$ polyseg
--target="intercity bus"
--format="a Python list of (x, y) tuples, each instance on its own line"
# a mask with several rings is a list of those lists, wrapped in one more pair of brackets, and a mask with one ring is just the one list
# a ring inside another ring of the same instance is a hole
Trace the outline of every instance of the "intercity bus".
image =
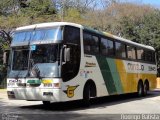
[(83, 100), (85, 104), (89, 104), (91, 98), (130, 93), (138, 93), (139, 96), (143, 96), (147, 94), (147, 91), (155, 89), (156, 85), (156, 76), (157, 70), (155, 56), (155, 50), (153, 47), (136, 43), (131, 41), (105, 32), (101, 32), (78, 24), (65, 22), (53, 22), (51, 23), (44, 23), (26, 26), (17, 28), (14, 33), (10, 51), (8, 68), (7, 83), (7, 91), (9, 99), (43, 101), (43, 105), (48, 105), (53, 102), (63, 102), (77, 100)]

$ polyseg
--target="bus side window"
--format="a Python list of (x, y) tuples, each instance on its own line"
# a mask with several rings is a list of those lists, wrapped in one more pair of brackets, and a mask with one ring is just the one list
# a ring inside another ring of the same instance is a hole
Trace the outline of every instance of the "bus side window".
[(126, 58), (126, 49), (125, 44), (119, 43), (120, 42), (115, 42), (116, 48), (115, 46), (116, 50), (116, 57), (121, 58)]
[(140, 48), (137, 48), (137, 59), (140, 60), (144, 60), (144, 50)]
[(83, 36), (84, 44), (84, 53), (87, 54), (92, 54), (92, 55), (100, 53), (99, 52), (99, 38), (96, 36), (89, 33), (84, 32)]
[(67, 26), (65, 26), (64, 40), (64, 43), (70, 43), (80, 45), (80, 29), (75, 27)]
[(131, 59), (135, 60), (136, 58), (136, 48), (131, 46), (127, 46), (127, 54), (129, 55), (127, 55), (129, 59)]
[(113, 56), (114, 54), (114, 46), (113, 41), (109, 40), (105, 38), (101, 38), (101, 42), (100, 46), (101, 50), (101, 54), (105, 56)]
[(145, 61), (150, 62), (152, 62), (152, 52), (150, 51), (145, 51)]

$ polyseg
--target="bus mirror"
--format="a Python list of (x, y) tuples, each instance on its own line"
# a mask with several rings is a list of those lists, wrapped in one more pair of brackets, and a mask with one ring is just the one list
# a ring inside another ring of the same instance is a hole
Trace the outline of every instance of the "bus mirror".
[(64, 60), (65, 62), (69, 62), (70, 60), (70, 48), (65, 48), (64, 51)]

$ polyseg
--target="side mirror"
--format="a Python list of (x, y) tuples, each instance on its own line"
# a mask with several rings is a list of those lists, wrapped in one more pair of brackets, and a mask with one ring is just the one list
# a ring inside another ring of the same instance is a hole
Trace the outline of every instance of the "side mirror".
[(64, 60), (65, 62), (69, 62), (70, 60), (70, 48), (64, 48)]

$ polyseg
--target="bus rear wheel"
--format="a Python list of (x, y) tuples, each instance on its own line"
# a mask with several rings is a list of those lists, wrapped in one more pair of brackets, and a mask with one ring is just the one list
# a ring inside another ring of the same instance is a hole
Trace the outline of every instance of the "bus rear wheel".
[(149, 89), (149, 82), (147, 81), (145, 81), (144, 86), (144, 95), (145, 97), (148, 93)]
[(141, 97), (144, 95), (144, 89), (143, 82), (140, 81), (138, 84), (138, 88), (137, 93), (138, 91), (138, 96)]

